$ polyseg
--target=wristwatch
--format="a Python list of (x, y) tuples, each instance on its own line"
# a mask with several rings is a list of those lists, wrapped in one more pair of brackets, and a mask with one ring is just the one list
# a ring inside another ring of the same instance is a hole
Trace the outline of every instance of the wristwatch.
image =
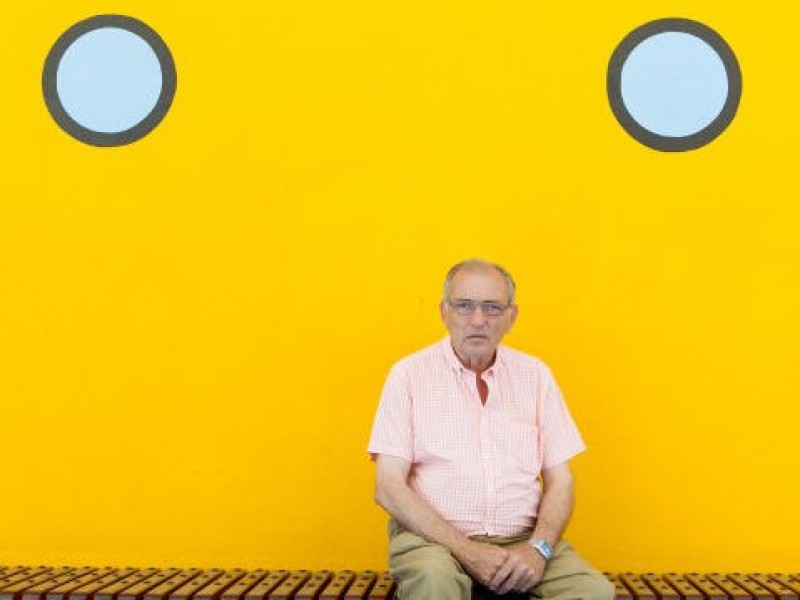
[(540, 553), (546, 560), (550, 560), (553, 556), (553, 550), (550, 544), (546, 540), (542, 539), (531, 539), (528, 543)]

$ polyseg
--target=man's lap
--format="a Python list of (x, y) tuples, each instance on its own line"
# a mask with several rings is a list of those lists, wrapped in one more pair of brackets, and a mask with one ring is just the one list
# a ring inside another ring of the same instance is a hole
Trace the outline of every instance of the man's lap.
[[(411, 597), (403, 592), (418, 586), (420, 580), (428, 577), (446, 580), (453, 579), (452, 598), (469, 598), (472, 581), (447, 549), (404, 529), (392, 521), (389, 526), (389, 555), (390, 571), (400, 584), (400, 599)], [(613, 588), (606, 578), (581, 557), (566, 540), (562, 540), (554, 547), (554, 556), (548, 563), (541, 582), (531, 592), (531, 598), (590, 598), (594, 600), (613, 600)], [(493, 538), (486, 542), (506, 545), (519, 542), (520, 537), (510, 538)], [(476, 584), (475, 597), (486, 597), (487, 590)], [(514, 597), (507, 594), (504, 598)]]

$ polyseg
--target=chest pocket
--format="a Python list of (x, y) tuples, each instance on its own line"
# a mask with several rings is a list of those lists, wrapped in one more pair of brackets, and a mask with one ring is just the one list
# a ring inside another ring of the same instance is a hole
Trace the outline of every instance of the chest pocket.
[(421, 415), (415, 426), (414, 451), (414, 460), (418, 462), (437, 463), (454, 463), (469, 457), (471, 452), (475, 452), (477, 444), (470, 426), (470, 419), (465, 415), (455, 415), (450, 411), (444, 410), (439, 414), (429, 414)]
[(513, 422), (508, 424), (504, 450), (508, 460), (509, 467), (516, 471), (528, 476), (537, 477), (541, 469), (542, 459), (538, 428), (531, 423)]

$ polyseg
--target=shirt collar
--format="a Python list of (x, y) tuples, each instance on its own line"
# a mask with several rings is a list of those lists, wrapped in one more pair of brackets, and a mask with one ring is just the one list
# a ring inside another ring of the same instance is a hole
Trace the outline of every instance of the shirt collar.
[[(456, 372), (462, 373), (468, 370), (461, 362), (453, 349), (450, 336), (446, 336), (441, 343), (443, 353), (447, 361)], [(494, 363), (485, 373), (492, 375), (500, 368), (504, 361), (505, 349), (503, 345), (499, 345), (496, 351), (496, 355)]]

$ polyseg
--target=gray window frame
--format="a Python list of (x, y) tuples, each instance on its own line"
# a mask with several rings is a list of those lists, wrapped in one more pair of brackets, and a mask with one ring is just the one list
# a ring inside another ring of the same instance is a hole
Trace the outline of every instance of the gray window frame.
[[(121, 146), (137, 141), (151, 132), (163, 120), (170, 108), (177, 88), (177, 73), (172, 55), (164, 41), (151, 27), (139, 20), (128, 16), (112, 14), (105, 14), (90, 17), (75, 24), (64, 32), (54, 44), (45, 60), (42, 81), (44, 99), (51, 116), (64, 131), (78, 140), (91, 145), (103, 147)], [(101, 28), (115, 28), (124, 29), (142, 38), (152, 49), (160, 63), (162, 76), (162, 87), (155, 105), (149, 114), (133, 127), (119, 132), (98, 132), (81, 125), (69, 115), (62, 103), (57, 91), (57, 78), (60, 62), (66, 52), (75, 41), (85, 34)]]
[[(738, 61), (732, 49), (718, 33), (702, 23), (693, 20), (681, 18), (665, 18), (649, 22), (631, 31), (618, 45), (610, 58), (607, 76), (607, 94), (612, 111), (623, 129), (639, 142), (653, 149), (666, 152), (679, 152), (697, 149), (716, 139), (732, 122), (738, 110), (742, 92), (742, 76)], [(639, 44), (653, 36), (667, 32), (680, 32), (694, 35), (711, 46), (723, 63), (728, 81), (728, 95), (720, 113), (712, 122), (699, 131), (687, 136), (674, 137), (661, 135), (647, 129), (636, 121), (625, 106), (622, 95), (622, 71), (628, 57)]]

